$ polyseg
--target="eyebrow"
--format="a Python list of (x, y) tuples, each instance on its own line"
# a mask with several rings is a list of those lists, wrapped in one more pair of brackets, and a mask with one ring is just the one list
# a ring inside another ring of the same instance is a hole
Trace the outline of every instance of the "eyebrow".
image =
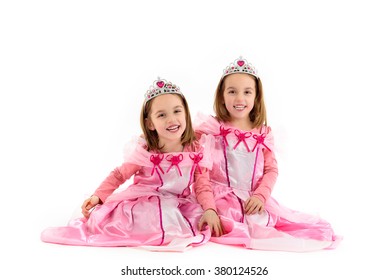
[[(251, 87), (247, 87), (243, 89), (245, 90), (249, 89), (253, 90), (255, 88)], [(231, 87), (233, 86), (226, 88), (226, 90), (232, 89), (236, 89), (236, 87)]]
[[(173, 107), (173, 110), (180, 108), (184, 109), (183, 108), (185, 107), (181, 105), (176, 105), (178, 106)], [(165, 112), (165, 110), (159, 110), (154, 113), (156, 116), (157, 114)]]

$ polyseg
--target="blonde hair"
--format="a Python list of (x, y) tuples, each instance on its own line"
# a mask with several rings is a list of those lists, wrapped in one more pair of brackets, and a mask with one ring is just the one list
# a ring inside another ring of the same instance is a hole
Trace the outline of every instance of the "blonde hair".
[[(151, 109), (152, 103), (155, 98), (144, 102), (143, 107), (141, 111), (140, 118), (141, 127), (146, 141), (147, 142), (148, 150), (156, 150), (160, 151), (163, 147), (159, 147), (159, 138), (156, 130), (150, 130), (147, 125), (147, 120), (149, 116)], [(184, 132), (181, 137), (181, 143), (184, 147), (187, 145), (192, 145), (195, 140), (195, 135), (191, 121), (191, 117), (188, 104), (186, 100), (183, 95), (177, 94), (181, 99), (185, 110), (186, 128)]]
[[(256, 87), (256, 93), (254, 105), (253, 109), (250, 111), (249, 116), (250, 120), (253, 124), (254, 127), (259, 128), (262, 126), (267, 126), (267, 119), (266, 110), (263, 93), (261, 80), (251, 75), (248, 75), (254, 79), (255, 79)], [(215, 93), (214, 105), (214, 109), (217, 119), (224, 122), (227, 122), (231, 120), (231, 116), (225, 106), (223, 94), (225, 89), (225, 84), (224, 82), (227, 75), (220, 80)]]

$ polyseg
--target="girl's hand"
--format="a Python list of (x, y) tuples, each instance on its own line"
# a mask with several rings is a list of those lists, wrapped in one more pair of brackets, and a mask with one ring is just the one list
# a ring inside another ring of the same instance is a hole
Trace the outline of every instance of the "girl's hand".
[(225, 233), (224, 232), (224, 231), (221, 223), (219, 217), (215, 211), (211, 209), (207, 209), (204, 213), (200, 220), (198, 227), (199, 230), (201, 231), (204, 225), (207, 224), (210, 228), (212, 235), (214, 232), (214, 236), (218, 237)]
[(85, 200), (82, 205), (81, 207), (82, 211), (82, 213), (84, 216), (84, 217), (88, 218), (90, 214), (90, 210), (94, 208), (96, 205), (100, 203), (100, 198), (95, 195), (92, 195), (92, 196)]
[(254, 196), (251, 197), (245, 201), (244, 206), (245, 213), (248, 215), (255, 214), (262, 212), (264, 208), (263, 202), (258, 198)]

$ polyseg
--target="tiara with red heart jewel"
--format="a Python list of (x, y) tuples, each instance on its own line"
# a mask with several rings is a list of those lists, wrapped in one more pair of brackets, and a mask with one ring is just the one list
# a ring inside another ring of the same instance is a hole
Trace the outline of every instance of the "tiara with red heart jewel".
[(223, 74), (221, 78), (222, 79), (226, 76), (231, 74), (240, 73), (248, 74), (253, 76), (259, 79), (259, 77), (257, 73), (257, 71), (254, 66), (253, 66), (245, 59), (241, 57), (237, 59), (232, 63), (224, 69)]
[(148, 101), (160, 95), (169, 93), (172, 94), (179, 94), (183, 96), (182, 92), (181, 92), (179, 87), (172, 83), (158, 77), (157, 79), (150, 88), (145, 94), (145, 101)]

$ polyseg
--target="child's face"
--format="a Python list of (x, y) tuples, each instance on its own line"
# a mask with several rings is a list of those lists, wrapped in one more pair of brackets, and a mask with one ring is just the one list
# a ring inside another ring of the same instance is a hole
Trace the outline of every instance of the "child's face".
[(156, 130), (159, 138), (159, 145), (164, 145), (169, 142), (181, 142), (181, 137), (184, 132), (186, 128), (186, 114), (184, 106), (181, 97), (176, 94), (165, 94), (155, 97), (152, 101), (151, 107), (147, 124), (148, 129), (152, 130)]
[(224, 101), (226, 108), (230, 115), (233, 121), (244, 119), (249, 119), (249, 114), (251, 111), (253, 109), (256, 95), (256, 89), (255, 78), (250, 75), (246, 74), (240, 74), (232, 74), (227, 76), (224, 81), (224, 90), (223, 95)]

